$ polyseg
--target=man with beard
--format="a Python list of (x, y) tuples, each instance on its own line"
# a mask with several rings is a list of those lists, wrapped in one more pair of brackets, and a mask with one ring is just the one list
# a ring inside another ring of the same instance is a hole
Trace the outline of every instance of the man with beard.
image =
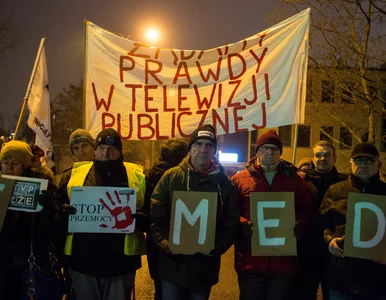
[(379, 195), (386, 195), (386, 184), (380, 180), (379, 170), (381, 165), (377, 148), (373, 144), (363, 143), (354, 146), (350, 160), (351, 172), (347, 180), (330, 186), (326, 193), (320, 208), (324, 230), (324, 240), (328, 247), (328, 276), (327, 276), (330, 300), (347, 300), (351, 299), (364, 300), (375, 300), (386, 299), (385, 279), (386, 277), (386, 261), (375, 261), (368, 259), (363, 259), (344, 256), (343, 245), (344, 241), (348, 198), (348, 193), (361, 193)]
[(311, 220), (309, 231), (303, 240), (298, 244), (299, 272), (296, 283), (295, 294), (295, 299), (316, 300), (318, 288), (320, 283), (322, 283), (323, 299), (328, 299), (328, 289), (325, 280), (325, 267), (324, 263), (325, 255), (325, 249), (323, 246), (323, 239), (322, 235), (323, 229), (320, 222), (320, 217), (318, 210), (325, 194), (328, 188), (333, 184), (347, 179), (347, 175), (339, 173), (334, 165), (336, 161), (336, 154), (334, 145), (331, 142), (322, 140), (316, 143), (313, 148), (313, 162), (314, 168), (308, 170), (305, 179), (310, 184), (312, 183), (310, 190), (312, 191), (316, 209), (315, 214)]

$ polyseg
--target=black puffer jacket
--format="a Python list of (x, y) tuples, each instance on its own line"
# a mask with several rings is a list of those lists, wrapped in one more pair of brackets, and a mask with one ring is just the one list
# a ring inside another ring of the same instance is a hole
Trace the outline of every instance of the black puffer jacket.
[(226, 252), (233, 244), (239, 220), (239, 214), (236, 199), (236, 193), (235, 188), (224, 173), (223, 169), (219, 167), (205, 177), (198, 172), (192, 169), (189, 162), (190, 157), (188, 155), (178, 166), (170, 169), (164, 173), (164, 175), (156, 187), (152, 196), (152, 203), (151, 216), (152, 222), (151, 231), (153, 238), (158, 246), (161, 250), (168, 245), (168, 241), (170, 226), (170, 220), (173, 191), (195, 191), (218, 192), (218, 203), (216, 236), (215, 241), (215, 251), (216, 255), (212, 256), (202, 255), (198, 256), (184, 255), (165, 255), (165, 251), (161, 251), (158, 273), (160, 278), (173, 284), (186, 287), (194, 291), (201, 286), (213, 285), (217, 283), (220, 266), (220, 255)]
[[(328, 280), (329, 288), (351, 294), (357, 294), (361, 295), (362, 299), (370, 299), (370, 295), (381, 295), (386, 296), (386, 290), (385, 286), (386, 280), (386, 265), (378, 264), (371, 260), (348, 257), (340, 258), (329, 253), (328, 268)], [(386, 195), (386, 184), (380, 180), (378, 174), (365, 183), (359, 178), (351, 174), (348, 180), (340, 182), (331, 186), (327, 191), (320, 208), (323, 223), (325, 227), (324, 234), (324, 238), (327, 245), (333, 237), (341, 237), (345, 235), (345, 229), (347, 208), (348, 194), (350, 192), (362, 193), (380, 195)]]

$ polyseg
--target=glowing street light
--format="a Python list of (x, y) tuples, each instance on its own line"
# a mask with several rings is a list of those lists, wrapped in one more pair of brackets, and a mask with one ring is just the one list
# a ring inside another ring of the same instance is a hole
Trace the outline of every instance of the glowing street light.
[(145, 37), (150, 41), (154, 42), (158, 41), (159, 37), (159, 31), (153, 28), (148, 28), (150, 29), (147, 29), (145, 33)]

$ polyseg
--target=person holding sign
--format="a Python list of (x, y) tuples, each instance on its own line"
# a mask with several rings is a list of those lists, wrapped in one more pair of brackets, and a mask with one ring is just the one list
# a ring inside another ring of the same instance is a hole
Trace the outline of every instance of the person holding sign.
[[(49, 257), (48, 248), (52, 244), (50, 239), (54, 225), (54, 219), (56, 211), (56, 203), (52, 195), (55, 190), (54, 181), (54, 176), (51, 170), (46, 167), (33, 168), (34, 162), (34, 156), (30, 146), (25, 142), (13, 140), (4, 144), (0, 153), (1, 175), (8, 175), (20, 177), (25, 177), (27, 183), (18, 185), (18, 189), (15, 188), (12, 200), (17, 199), (16, 205), (12, 210), (8, 209), (5, 218), (2, 230), (0, 236), (0, 300), (21, 299), (25, 299), (26, 295), (22, 295), (22, 275), (28, 268), (28, 259), (30, 255), (31, 240), (33, 235), (33, 253), (36, 264), (42, 267)], [(27, 177), (32, 178), (48, 179), (48, 191), (40, 191), (35, 189), (36, 183), (27, 181)], [(43, 208), (39, 213), (33, 208), (40, 204)], [(14, 196), (16, 191), (19, 197)], [(6, 201), (9, 199), (1, 199), (1, 201)]]
[(349, 192), (379, 195), (386, 195), (386, 183), (380, 180), (379, 170), (381, 166), (378, 150), (374, 145), (367, 143), (362, 143), (355, 146), (352, 152), (350, 161), (351, 171), (348, 179), (330, 186), (326, 193), (320, 208), (323, 224), (325, 228), (324, 233), (324, 239), (328, 247), (329, 254), (328, 261), (328, 276), (327, 276), (330, 298), (332, 300), (339, 299), (361, 299), (365, 300), (380, 299), (386, 299), (386, 290), (385, 286), (386, 270), (386, 262), (382, 262), (357, 258), (345, 257), (343, 249), (345, 233), (348, 196)]
[[(67, 258), (67, 264), (77, 299), (125, 300), (130, 298), (134, 282), (136, 270), (141, 267), (141, 255), (145, 254), (145, 240), (143, 232), (148, 226), (146, 214), (146, 208), (144, 208), (145, 182), (145, 177), (141, 166), (123, 161), (122, 142), (119, 133), (110, 127), (100, 132), (95, 141), (95, 160), (75, 163), (72, 169), (71, 176), (66, 184), (65, 199), (61, 198), (61, 203), (69, 203), (72, 187), (92, 186), (111, 187), (128, 187), (136, 189), (137, 213), (132, 215), (123, 207), (118, 194), (108, 196), (107, 203), (101, 201), (104, 207), (108, 207), (112, 217), (117, 221), (115, 227), (121, 227), (125, 224), (132, 223), (133, 220), (127, 218), (136, 218), (135, 232), (127, 234), (109, 233), (70, 233), (67, 237), (65, 248), (65, 254)], [(68, 222), (68, 211), (66, 210), (61, 213), (64, 220)], [(101, 195), (102, 199), (107, 195)]]
[(296, 256), (252, 256), (252, 240), (255, 235), (251, 233), (258, 229), (256, 224), (251, 224), (250, 194), (254, 192), (290, 192), (294, 194), (296, 224), (294, 228), (294, 235), (299, 241), (304, 235), (314, 208), (312, 197), (306, 183), (297, 173), (296, 167), (280, 158), (282, 151), (282, 143), (275, 130), (270, 130), (260, 136), (255, 147), (256, 155), (246, 165), (246, 169), (234, 175), (231, 179), (236, 187), (240, 212), (240, 232), (235, 242), (235, 267), (238, 277), (240, 292), (240, 300), (275, 299), (290, 299), (294, 283), (297, 266)]
[[(209, 299), (211, 287), (218, 282), (221, 255), (225, 253), (234, 242), (239, 216), (237, 207), (235, 190), (224, 171), (215, 158), (217, 140), (214, 127), (210, 125), (204, 125), (192, 132), (189, 143), (189, 155), (177, 166), (166, 171), (157, 185), (152, 196), (151, 217), (152, 222), (151, 231), (154, 240), (160, 250), (158, 272), (162, 287), (162, 299), (177, 300), (183, 299), (200, 300)], [(191, 253), (190, 249), (184, 249), (190, 254), (178, 253), (173, 253), (172, 246), (182, 242), (191, 245), (187, 248), (199, 247), (207, 242), (215, 245), (206, 253)], [(183, 199), (173, 199), (173, 195), (179, 192), (186, 196), (185, 202), (189, 202), (189, 194), (192, 201), (197, 192), (208, 195), (207, 199), (201, 198), (193, 214), (188, 208), (190, 203), (185, 203)], [(198, 237), (185, 234), (182, 230), (181, 222), (189, 223), (187, 230), (199, 224)], [(214, 232), (211, 240), (205, 242), (208, 232)], [(173, 240), (169, 239), (172, 223), (177, 230), (172, 231)], [(215, 220), (212, 228), (208, 227), (209, 219)], [(171, 209), (178, 205), (183, 212)], [(209, 207), (218, 207), (209, 214)], [(175, 240), (173, 233), (179, 233)]]

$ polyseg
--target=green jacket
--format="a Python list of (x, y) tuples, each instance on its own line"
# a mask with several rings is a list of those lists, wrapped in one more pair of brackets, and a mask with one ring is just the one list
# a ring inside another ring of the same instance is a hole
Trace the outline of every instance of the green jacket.
[(218, 167), (204, 178), (199, 172), (193, 170), (189, 162), (190, 157), (188, 155), (179, 165), (166, 171), (156, 187), (152, 195), (151, 220), (152, 220), (151, 231), (153, 238), (157, 245), (161, 250), (168, 246), (168, 242), (173, 191), (194, 191), (215, 192), (218, 194), (217, 203), (217, 220), (214, 255), (166, 255), (164, 251), (161, 251), (158, 272), (160, 278), (174, 284), (183, 286), (193, 291), (200, 286), (215, 285), (218, 281), (218, 277), (220, 266), (220, 256), (228, 250), (234, 242), (234, 238), (236, 233), (239, 220), (239, 213), (236, 198), (236, 191), (233, 185), (225, 174), (222, 167)]

